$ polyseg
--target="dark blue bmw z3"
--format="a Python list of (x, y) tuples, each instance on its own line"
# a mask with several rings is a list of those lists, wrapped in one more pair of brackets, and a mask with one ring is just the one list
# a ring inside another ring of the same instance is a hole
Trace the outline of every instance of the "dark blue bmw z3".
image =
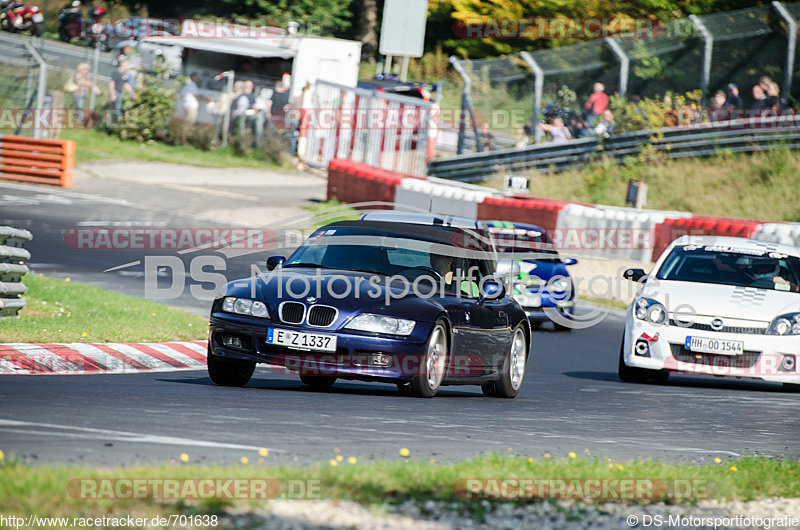
[(451, 226), (433, 226), (373, 221), (341, 221), (317, 229), (288, 259), (276, 256), (269, 258), (266, 273), (227, 284), (224, 295), (214, 301), (211, 311), (208, 362), (209, 375), (216, 384), (241, 387), (251, 379), (256, 363), (265, 363), (298, 373), (303, 382), (315, 389), (326, 389), (339, 379), (395, 383), (402, 394), (432, 398), (442, 385), (479, 385), (487, 396), (513, 398), (520, 392), (531, 347), (531, 331), (525, 312), (505, 291), (501, 280), (493, 276), (495, 255), (492, 242), (469, 230)]

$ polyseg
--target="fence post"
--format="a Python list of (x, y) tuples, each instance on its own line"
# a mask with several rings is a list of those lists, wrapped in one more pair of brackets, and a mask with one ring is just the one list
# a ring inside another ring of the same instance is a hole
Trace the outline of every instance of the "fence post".
[(794, 67), (798, 26), (797, 22), (781, 2), (777, 1), (772, 1), (772, 7), (776, 10), (786, 23), (788, 27), (787, 53), (786, 64), (784, 70), (784, 76), (782, 88), (783, 95), (788, 101), (791, 91), (791, 86)]
[(46, 63), (42, 56), (33, 46), (30, 42), (26, 40), (25, 45), (27, 49), (39, 65), (38, 83), (37, 87), (36, 106), (34, 113), (34, 138), (42, 138), (41, 124), (42, 110), (44, 106), (44, 101), (46, 89), (46, 79), (47, 75), (46, 68)]
[(471, 120), (477, 151), (482, 153), (483, 149), (480, 140), (477, 125), (475, 121), (471, 97), (472, 80), (456, 56), (450, 56), (449, 61), (454, 68), (461, 77), (464, 83), (462, 91), (462, 106), (460, 116), (459, 134), (457, 152), (459, 155), (463, 153), (466, 130), (466, 116), (465, 112), (469, 112)]
[(698, 16), (694, 15), (688, 16), (698, 31), (703, 36), (704, 44), (703, 67), (701, 81), (701, 89), (703, 92), (703, 101), (705, 101), (708, 92), (710, 81), (710, 73), (713, 50), (713, 36)]
[(618, 91), (619, 96), (624, 98), (626, 96), (627, 90), (629, 71), (630, 60), (629, 58), (620, 45), (617, 39), (618, 38), (606, 37), (605, 40), (618, 59), (620, 63), (619, 88)]
[(92, 81), (93, 85), (90, 91), (90, 96), (89, 109), (94, 112), (95, 106), (96, 95), (95, 92), (95, 87), (97, 84), (97, 74), (99, 66), (100, 50), (100, 43), (96, 42), (94, 50), (93, 64), (92, 75)]
[(221, 146), (226, 147), (227, 146), (229, 130), (231, 111), (234, 104), (233, 97), (234, 71), (230, 70), (221, 73), (214, 77), (217, 80), (227, 77), (226, 94), (227, 103), (223, 120)]
[(520, 56), (533, 73), (534, 77), (534, 93), (533, 114), (531, 122), (531, 130), (534, 144), (538, 141), (539, 117), (540, 113), (543, 88), (544, 74), (541, 68), (528, 51), (522, 51)]

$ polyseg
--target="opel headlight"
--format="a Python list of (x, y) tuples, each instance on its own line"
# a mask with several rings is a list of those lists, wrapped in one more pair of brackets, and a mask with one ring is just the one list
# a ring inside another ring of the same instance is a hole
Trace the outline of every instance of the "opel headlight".
[(771, 335), (780, 335), (784, 336), (789, 335), (800, 335), (800, 313), (791, 313), (782, 315), (774, 319), (767, 330), (766, 334)]
[(381, 315), (369, 314), (361, 314), (350, 321), (345, 328), (349, 329), (370, 332), (397, 335), (410, 335), (414, 328), (415, 322), (411, 320), (400, 319)]
[(634, 314), (640, 320), (646, 320), (654, 324), (665, 324), (667, 317), (667, 311), (663, 304), (654, 300), (647, 298), (640, 298), (635, 301)]
[(261, 318), (269, 318), (269, 312), (265, 304), (261, 302), (248, 299), (232, 297), (227, 297), (223, 299), (222, 310), (226, 312), (253, 316)]

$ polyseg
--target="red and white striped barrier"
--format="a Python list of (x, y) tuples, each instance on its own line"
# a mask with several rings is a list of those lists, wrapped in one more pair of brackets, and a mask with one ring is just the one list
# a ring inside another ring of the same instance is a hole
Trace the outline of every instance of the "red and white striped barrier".
[(589, 253), (595, 256), (639, 261), (647, 263), (654, 261), (672, 241), (683, 235), (706, 235), (746, 237), (762, 241), (800, 246), (800, 223), (770, 223), (754, 220), (699, 216), (684, 212), (660, 211), (586, 204), (521, 195), (510, 197), (490, 188), (449, 182), (436, 178), (423, 178), (395, 173), (358, 163), (334, 160), (329, 168), (328, 199), (336, 198), (345, 202), (382, 201), (437, 213), (486, 220), (498, 220), (534, 224), (546, 229), (559, 248)]
[(0, 344), (0, 375), (76, 375), (145, 372), (168, 372), (180, 370), (206, 369), (206, 363), (207, 341), (185, 341), (180, 342), (134, 343), (10, 343)]

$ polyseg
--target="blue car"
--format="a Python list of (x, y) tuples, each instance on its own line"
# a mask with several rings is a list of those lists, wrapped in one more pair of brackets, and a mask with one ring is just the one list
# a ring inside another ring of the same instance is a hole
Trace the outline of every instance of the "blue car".
[(498, 221), (480, 221), (492, 237), (498, 251), (498, 275), (511, 277), (512, 295), (526, 312), (534, 326), (552, 319), (547, 313), (563, 315), (564, 319), (559, 318), (553, 321), (557, 330), (568, 331), (572, 329), (563, 322), (570, 319), (574, 306), (575, 290), (567, 266), (576, 264), (577, 260), (571, 258), (561, 259), (546, 231), (539, 226), (514, 222)]
[(514, 398), (521, 388), (531, 344), (531, 328), (525, 312), (494, 277), (494, 246), (480, 233), (459, 227), (358, 220), (336, 222), (318, 229), (290, 257), (273, 256), (268, 260), (266, 273), (227, 284), (224, 295), (212, 302), (207, 370), (212, 380), (219, 385), (242, 386), (249, 381), (258, 362), (297, 372), (303, 382), (315, 389), (327, 389), (338, 379), (393, 382), (403, 394), (432, 398), (442, 385), (480, 385), (486, 396)]

